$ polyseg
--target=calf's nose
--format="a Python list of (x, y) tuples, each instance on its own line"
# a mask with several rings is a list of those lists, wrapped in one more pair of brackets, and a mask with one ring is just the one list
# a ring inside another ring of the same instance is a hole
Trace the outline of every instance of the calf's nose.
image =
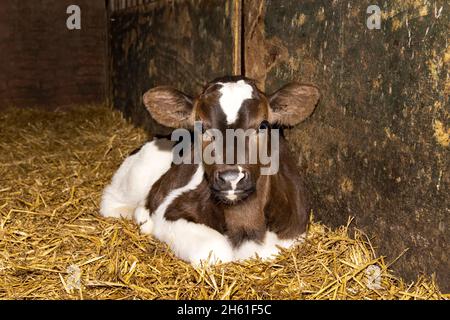
[(229, 170), (218, 172), (216, 174), (216, 180), (215, 178), (216, 186), (221, 190), (230, 190), (228, 189), (236, 190), (237, 188), (238, 183), (247, 181), (249, 176), (247, 172), (241, 169), (239, 170)]

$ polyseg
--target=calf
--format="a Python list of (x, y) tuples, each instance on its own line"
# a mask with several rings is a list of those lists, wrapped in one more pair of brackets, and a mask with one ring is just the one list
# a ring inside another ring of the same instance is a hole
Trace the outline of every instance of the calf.
[[(104, 189), (100, 213), (105, 216), (134, 218), (143, 233), (152, 234), (160, 240), (167, 243), (177, 256), (194, 264), (204, 261), (212, 263), (219, 261), (225, 262), (243, 259), (256, 255), (267, 258), (278, 252), (278, 247), (288, 247), (305, 235), (310, 211), (306, 197), (307, 193), (285, 140), (281, 135), (278, 142), (279, 164), (278, 171), (271, 174), (260, 174), (265, 166), (259, 160), (251, 164), (247, 156), (244, 162), (211, 163), (204, 160), (197, 164), (171, 164), (173, 157), (171, 150), (173, 142), (163, 139), (147, 143), (140, 151), (126, 159), (115, 175), (111, 184)], [(155, 120), (168, 127), (192, 129), (196, 120), (203, 124), (201, 148), (202, 153), (214, 142), (214, 131), (224, 134), (227, 129), (252, 130), (256, 133), (270, 131), (272, 126), (293, 126), (308, 117), (313, 111), (319, 99), (319, 90), (313, 85), (288, 84), (268, 97), (258, 89), (252, 80), (242, 77), (224, 77), (210, 82), (195, 100), (170, 87), (157, 87), (150, 90), (144, 95), (144, 104)], [(251, 134), (244, 145), (247, 152), (252, 145), (274, 144), (267, 134), (263, 140), (262, 135)], [(185, 156), (192, 158), (195, 151)]]

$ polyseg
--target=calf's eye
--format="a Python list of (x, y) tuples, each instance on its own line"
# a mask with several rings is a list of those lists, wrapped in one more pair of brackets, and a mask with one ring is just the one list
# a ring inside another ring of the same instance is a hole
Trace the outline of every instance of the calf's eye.
[(260, 130), (268, 129), (270, 126), (269, 122), (266, 120), (265, 120), (261, 122), (259, 127), (259, 131)]

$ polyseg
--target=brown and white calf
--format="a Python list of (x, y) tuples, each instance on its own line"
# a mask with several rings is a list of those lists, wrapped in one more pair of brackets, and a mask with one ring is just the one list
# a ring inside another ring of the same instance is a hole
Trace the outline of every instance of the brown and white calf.
[[(265, 259), (277, 253), (280, 247), (288, 247), (305, 234), (309, 217), (309, 208), (306, 191), (294, 160), (289, 151), (285, 139), (279, 136), (279, 166), (277, 174), (261, 175), (261, 163), (208, 164), (204, 161), (198, 164), (172, 164), (173, 157), (172, 150), (173, 142), (165, 139), (155, 140), (146, 144), (136, 153), (126, 159), (104, 191), (100, 211), (103, 216), (133, 218), (140, 226), (141, 232), (149, 234), (168, 244), (178, 257), (195, 264), (205, 261), (210, 263), (245, 259), (257, 255)], [(209, 83), (200, 95), (194, 99), (170, 87), (157, 87), (150, 90), (144, 95), (144, 103), (154, 120), (168, 127), (193, 129), (194, 121), (202, 121), (206, 136), (209, 129), (214, 129), (224, 133), (226, 129), (253, 129), (257, 132), (262, 129), (271, 130), (270, 125), (292, 126), (302, 121), (312, 113), (319, 99), (319, 91), (315, 86), (292, 83), (267, 96), (258, 89), (252, 80), (241, 77), (224, 77)], [(201, 145), (203, 150), (211, 143), (211, 139), (204, 139)]]

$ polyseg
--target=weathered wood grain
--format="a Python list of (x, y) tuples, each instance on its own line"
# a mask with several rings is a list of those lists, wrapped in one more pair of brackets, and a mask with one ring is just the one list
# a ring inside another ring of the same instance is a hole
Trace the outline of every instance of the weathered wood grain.
[(136, 124), (147, 128), (154, 133), (163, 134), (169, 132), (154, 122), (143, 107), (142, 94), (150, 88), (159, 85), (171, 85), (193, 95), (197, 94), (205, 83), (216, 77), (233, 73), (233, 54), (234, 50), (233, 31), (233, 17), (236, 13), (233, 1), (205, 0), (188, 0), (184, 1), (161, 1), (117, 11), (111, 13), (111, 68), (113, 105), (120, 110)]
[(366, 26), (366, 9), (373, 1), (338, 1), (316, 0), (292, 1), (248, 0), (244, 3), (246, 19), (245, 25), (246, 35), (245, 46), (247, 75), (258, 79), (261, 86), (269, 92), (290, 81), (314, 82), (322, 89), (323, 98), (314, 115), (303, 124), (289, 133), (289, 140), (298, 157), (298, 163), (307, 176), (309, 186), (314, 192), (315, 216), (334, 226), (346, 223), (349, 216), (355, 216), (355, 225), (367, 232), (374, 240), (381, 253), (393, 260), (405, 249), (410, 248), (392, 267), (408, 278), (415, 278), (419, 272), (436, 273), (442, 289), (450, 290), (449, 233), (449, 133), (450, 53), (448, 45), (450, 26), (450, 5), (448, 1), (379, 1), (383, 14), (381, 30), (369, 30)]

